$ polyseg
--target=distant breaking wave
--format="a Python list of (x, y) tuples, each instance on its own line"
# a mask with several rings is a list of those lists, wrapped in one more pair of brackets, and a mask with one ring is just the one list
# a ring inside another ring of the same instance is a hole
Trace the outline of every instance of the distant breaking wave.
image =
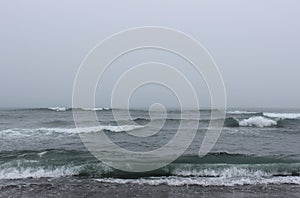
[(260, 116), (252, 116), (252, 117), (245, 119), (239, 120), (233, 117), (229, 117), (225, 119), (224, 126), (227, 127), (260, 127), (258, 128), (267, 127), (284, 127), (286, 128), (299, 127), (299, 123), (300, 121), (297, 119), (285, 119), (273, 120), (266, 117)]
[(244, 115), (248, 115), (263, 116), (271, 118), (286, 119), (300, 119), (300, 113), (279, 113), (263, 112), (258, 112), (246, 111), (242, 111), (236, 110), (238, 111), (227, 111), (227, 114)]
[(244, 111), (235, 110), (237, 111), (227, 111), (228, 114), (258, 114), (259, 112)]
[[(103, 108), (97, 107), (99, 108), (74, 108), (77, 109), (87, 111), (101, 111), (105, 110), (107, 111), (111, 109), (109, 108)], [(65, 111), (72, 110), (72, 108), (60, 107), (51, 107), (47, 109), (50, 110), (60, 112), (61, 110), (61, 112)]]
[(287, 119), (299, 119), (300, 117), (300, 113), (263, 113), (264, 116), (272, 118), (276, 118)]
[(253, 114), (257, 115), (259, 114), (266, 117), (273, 118), (290, 119), (300, 119), (300, 113), (277, 113), (263, 112), (259, 112), (245, 111), (241, 111), (238, 110), (234, 111), (227, 111), (228, 114), (232, 114), (241, 115), (245, 114), (248, 115)]
[[(300, 119), (272, 119), (267, 117), (261, 116), (251, 116), (250, 118), (240, 119), (233, 117), (227, 117), (224, 122), (224, 127), (256, 127), (260, 128), (267, 127), (288, 127), (286, 128), (293, 127), (298, 127), (300, 123)], [(141, 124), (142, 124), (146, 122), (155, 121), (155, 120), (156, 119), (152, 120), (149, 118), (136, 118), (132, 120), (134, 121)], [(183, 121), (187, 121), (189, 120), (185, 120), (172, 118), (170, 119), (166, 119), (166, 121), (176, 121), (178, 122)], [(208, 119), (206, 120), (199, 120), (200, 123), (207, 123), (211, 121)]]
[(58, 112), (61, 111), (65, 111), (69, 110), (69, 108), (61, 107), (51, 107), (47, 109), (51, 110), (56, 111)]

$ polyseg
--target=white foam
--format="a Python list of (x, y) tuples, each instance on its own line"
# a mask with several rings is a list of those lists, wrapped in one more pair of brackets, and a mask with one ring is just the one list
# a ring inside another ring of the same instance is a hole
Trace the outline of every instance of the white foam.
[(59, 167), (52, 169), (45, 169), (41, 167), (34, 167), (36, 168), (30, 167), (10, 167), (12, 168), (8, 168), (2, 169), (0, 171), (0, 179), (17, 179), (33, 177), (31, 178), (53, 177), (57, 177), (70, 176), (75, 174), (78, 172), (77, 169), (69, 167)]
[(268, 173), (261, 170), (250, 170), (246, 168), (230, 167), (226, 168), (222, 168), (216, 169), (210, 168), (199, 170), (194, 169), (185, 167), (187, 168), (179, 168), (172, 171), (172, 175), (188, 177), (186, 176), (201, 176), (220, 177), (226, 178), (237, 177), (254, 177), (252, 176), (259, 177), (263, 177), (272, 176), (272, 173)]
[(300, 113), (263, 113), (263, 115), (271, 118), (275, 118), (288, 119), (296, 119), (300, 118)]
[[(241, 165), (241, 167), (234, 167), (214, 168), (210, 166), (210, 168), (202, 169), (193, 169), (193, 167), (185, 166), (176, 169), (170, 172), (174, 176), (140, 178), (138, 179), (127, 179), (107, 178), (95, 179), (100, 182), (112, 183), (125, 184), (129, 183), (133, 184), (150, 185), (162, 185), (177, 186), (190, 185), (213, 186), (232, 186), (239, 185), (262, 184), (282, 184), (286, 183), (295, 184), (300, 184), (300, 177), (288, 176), (282, 177), (272, 176), (279, 173), (278, 170), (270, 171), (265, 171), (257, 169), (249, 169), (248, 165)], [(281, 172), (283, 174), (289, 174)]]
[[(11, 179), (34, 178), (46, 178), (44, 177), (54, 178), (77, 175), (81, 172), (87, 170), (88, 172), (91, 166), (86, 164), (84, 165), (80, 165), (74, 166), (72, 163), (61, 166), (48, 166), (50, 165), (42, 166), (38, 166), (39, 161), (35, 160), (27, 160), (20, 159), (16, 160), (13, 160), (3, 164), (0, 164), (0, 179)], [(112, 168), (103, 164), (98, 164), (94, 166), (98, 170), (97, 173), (102, 174), (108, 173), (112, 171)]]
[(58, 112), (61, 111), (67, 111), (68, 109), (69, 108), (61, 107), (52, 107), (48, 108), (49, 110), (58, 111)]
[(135, 179), (116, 179), (112, 178), (96, 179), (96, 181), (107, 183), (126, 184), (152, 185), (155, 186), (159, 185), (180, 186), (189, 185), (212, 186), (228, 186), (245, 185), (268, 184), (295, 184), (300, 185), (300, 177), (294, 177), (290, 176), (286, 177), (272, 177), (268, 178), (244, 177), (228, 178), (220, 177), (216, 178), (196, 177), (184, 177), (172, 176), (170, 177), (162, 177), (158, 178), (158, 177)]
[(273, 120), (260, 116), (254, 116), (256, 117), (251, 117), (247, 119), (245, 119), (239, 122), (240, 127), (241, 126), (248, 127), (265, 127), (276, 126), (277, 124), (277, 122)]
[(106, 130), (113, 132), (125, 132), (130, 131), (136, 129), (142, 128), (145, 126), (137, 125), (123, 125), (117, 126), (105, 125), (102, 125), (93, 127), (73, 128), (47, 128), (27, 129), (19, 129), (21, 128), (8, 129), (0, 131), (0, 134), (10, 135), (11, 136), (18, 137), (20, 136), (24, 137), (25, 136), (40, 135), (41, 133), (45, 135), (50, 135), (54, 133), (74, 134), (87, 133), (92, 133), (101, 131)]

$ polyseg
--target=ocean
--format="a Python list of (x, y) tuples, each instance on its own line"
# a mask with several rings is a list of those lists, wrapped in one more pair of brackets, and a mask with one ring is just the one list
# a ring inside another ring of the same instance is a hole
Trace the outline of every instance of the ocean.
[[(102, 131), (114, 142), (123, 148), (134, 151), (149, 151), (163, 146), (175, 136), (176, 130), (181, 122), (194, 122), (194, 116), (197, 111), (187, 111), (169, 110), (163, 127), (153, 136), (145, 138), (132, 136), (126, 133), (130, 131), (141, 132), (148, 130), (155, 130), (156, 123), (161, 124), (158, 111), (155, 120), (151, 120), (148, 111), (142, 110), (130, 110), (131, 120), (119, 120), (119, 126), (112, 114), (111, 110), (106, 108), (84, 109), (74, 109), (56, 108), (22, 109), (0, 109), (0, 197), (38, 197), (42, 196), (55, 197), (96, 197), (103, 196), (112, 197), (116, 196), (125, 197), (143, 196), (150, 197), (192, 197), (207, 196), (230, 197), (282, 196), (297, 197), (300, 193), (300, 110), (280, 109), (234, 109), (228, 110), (221, 135), (213, 149), (206, 156), (199, 158), (198, 153), (209, 123), (210, 114), (214, 111), (206, 110), (200, 110), (199, 128), (192, 143), (183, 155), (168, 165), (159, 169), (148, 172), (127, 172), (115, 169), (106, 165), (93, 156), (85, 147), (81, 140), (79, 135), (83, 133), (98, 133)], [(99, 123), (99, 127), (76, 128), (73, 119), (73, 111), (92, 111), (96, 113)], [(192, 129), (186, 126), (183, 130), (189, 133)], [(125, 110), (117, 110), (121, 114)]]

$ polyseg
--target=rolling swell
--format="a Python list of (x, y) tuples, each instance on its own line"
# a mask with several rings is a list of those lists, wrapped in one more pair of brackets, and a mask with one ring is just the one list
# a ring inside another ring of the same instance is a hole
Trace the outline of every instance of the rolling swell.
[[(244, 118), (240, 118), (232, 117), (233, 116), (225, 118), (224, 123), (224, 127), (256, 127), (260, 128), (265, 127), (271, 127), (292, 128), (299, 128), (300, 126), (300, 119), (295, 119), (281, 118), (279, 119), (271, 118), (263, 116), (253, 116)], [(151, 120), (150, 118), (136, 118), (131, 121), (137, 122), (136, 123), (141, 125), (145, 125), (151, 122), (152, 121), (153, 122), (161, 120), (159, 118)], [(168, 118), (167, 117), (166, 122), (175, 122), (190, 121), (188, 120), (173, 118)], [(200, 121), (199, 119), (199, 124), (207, 124), (212, 120), (208, 119), (201, 119)], [(126, 120), (122, 122), (126, 123)], [(117, 122), (113, 123), (117, 125)]]
[[(208, 164), (217, 163), (240, 164), (255, 164), (278, 163), (291, 163), (300, 162), (300, 161), (273, 156), (261, 156), (249, 155), (236, 153), (220, 152), (215, 153), (210, 153), (205, 156), (201, 158), (196, 155), (184, 155), (177, 159), (174, 163), (181, 164)], [(24, 150), (8, 151), (4, 151), (0, 152), (0, 162), (2, 163), (7, 162), (11, 160), (17, 159), (36, 160), (46, 160), (48, 161), (54, 159), (60, 159), (68, 161), (69, 160), (78, 159), (79, 164), (81, 160), (96, 160), (89, 151), (79, 150), (55, 149), (46, 149), (44, 150), (35, 151), (33, 150)]]
[(278, 127), (287, 128), (299, 128), (300, 126), (300, 119), (281, 119), (277, 121), (277, 125)]
[(225, 119), (224, 124), (225, 127), (239, 127), (239, 121), (233, 117), (229, 117)]

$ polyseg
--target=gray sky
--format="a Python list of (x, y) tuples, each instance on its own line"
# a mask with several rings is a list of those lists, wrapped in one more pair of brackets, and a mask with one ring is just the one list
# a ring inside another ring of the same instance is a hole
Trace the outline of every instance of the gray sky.
[[(70, 106), (71, 102), (73, 82), (78, 68), (82, 60), (95, 45), (112, 34), (128, 28), (140, 26), (164, 26), (177, 29), (186, 33), (195, 38), (205, 46), (214, 58), (223, 76), (227, 92), (228, 106), (235, 107), (290, 107), (300, 108), (299, 76), (300, 72), (300, 0), (258, 0), (194, 1), (155, 0), (149, 1), (138, 0), (134, 1), (76, 1), (72, 0), (56, 1), (47, 1), (29, 0), (25, 1), (1, 0), (0, 7), (0, 107), (31, 107)], [(137, 93), (135, 97), (137, 106), (147, 105), (159, 95), (167, 102), (171, 96), (159, 88)], [(100, 95), (99, 106), (107, 106), (109, 101)], [(204, 101), (203, 106), (208, 105)]]

